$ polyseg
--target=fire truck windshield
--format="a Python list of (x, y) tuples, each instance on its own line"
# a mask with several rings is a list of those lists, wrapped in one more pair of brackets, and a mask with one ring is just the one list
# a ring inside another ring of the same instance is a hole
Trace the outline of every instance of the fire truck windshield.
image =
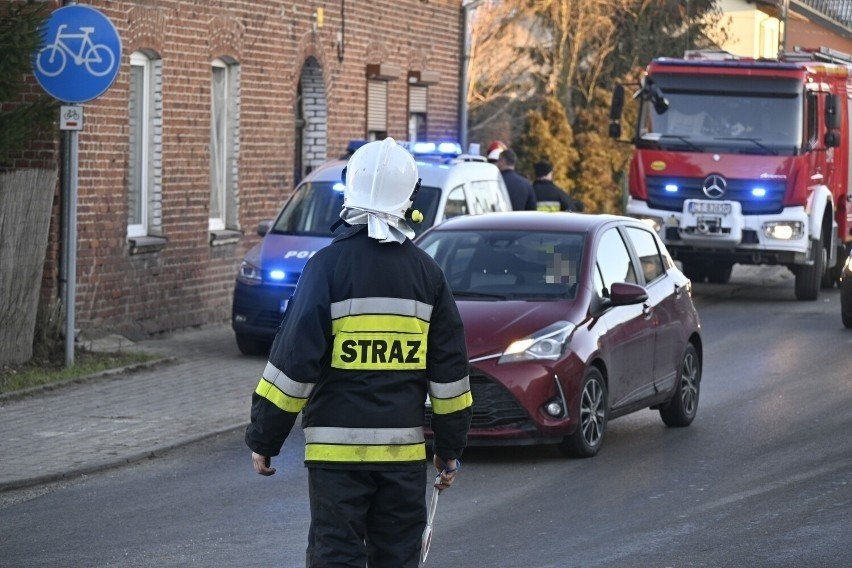
[(726, 152), (745, 154), (776, 154), (792, 155), (802, 144), (803, 107), (801, 84), (793, 79), (751, 77), (747, 82), (737, 78), (700, 75), (659, 74), (653, 77), (654, 84), (661, 89), (668, 105), (661, 114), (650, 101), (643, 101), (639, 116), (638, 147), (657, 148), (670, 150)]

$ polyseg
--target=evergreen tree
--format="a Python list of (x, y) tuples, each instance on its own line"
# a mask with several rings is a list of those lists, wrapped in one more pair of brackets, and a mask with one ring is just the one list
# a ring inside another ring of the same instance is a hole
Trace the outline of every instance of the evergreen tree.
[(519, 159), (518, 170), (530, 179), (534, 179), (533, 166), (537, 161), (546, 160), (552, 164), (554, 183), (570, 193), (574, 186), (574, 180), (570, 176), (576, 165), (579, 155), (575, 145), (574, 133), (565, 113), (564, 108), (555, 97), (545, 97), (541, 107), (528, 111), (525, 128), (514, 147)]
[(0, 3), (0, 166), (7, 165), (28, 146), (31, 140), (55, 118), (57, 104), (49, 95), (37, 94), (32, 75), (32, 55), (43, 41), (39, 28), (46, 22), (48, 5), (44, 3), (37, 4), (16, 2)]

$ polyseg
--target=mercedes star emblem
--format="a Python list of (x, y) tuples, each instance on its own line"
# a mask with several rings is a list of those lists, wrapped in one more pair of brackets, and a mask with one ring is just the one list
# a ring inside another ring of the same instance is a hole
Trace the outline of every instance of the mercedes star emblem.
[(716, 199), (720, 198), (725, 194), (727, 182), (722, 176), (715, 174), (708, 176), (704, 181), (702, 190), (706, 196), (712, 199)]

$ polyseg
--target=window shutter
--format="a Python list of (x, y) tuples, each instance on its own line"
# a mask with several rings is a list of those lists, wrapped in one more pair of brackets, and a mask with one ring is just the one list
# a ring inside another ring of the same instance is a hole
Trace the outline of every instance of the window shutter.
[(421, 86), (409, 86), (409, 113), (427, 113), (427, 87)]
[(367, 131), (379, 131), (383, 132), (387, 131), (387, 82), (372, 80), (368, 82), (368, 101), (367, 124)]

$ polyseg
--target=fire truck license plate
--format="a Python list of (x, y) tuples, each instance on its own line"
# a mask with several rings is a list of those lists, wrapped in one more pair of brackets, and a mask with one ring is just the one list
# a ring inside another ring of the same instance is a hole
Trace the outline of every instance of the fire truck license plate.
[(732, 209), (731, 203), (725, 202), (693, 201), (688, 204), (688, 211), (693, 214), (702, 214), (727, 215), (731, 213)]

